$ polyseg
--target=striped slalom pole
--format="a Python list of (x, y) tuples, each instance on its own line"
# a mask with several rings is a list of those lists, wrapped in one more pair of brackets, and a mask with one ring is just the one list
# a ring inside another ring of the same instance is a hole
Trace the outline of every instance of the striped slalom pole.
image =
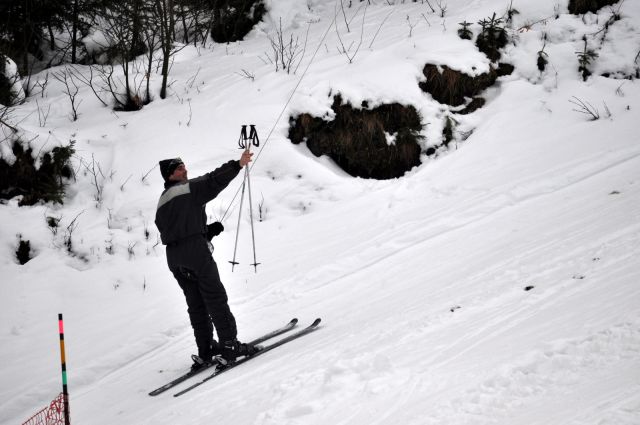
[(65, 425), (70, 425), (69, 408), (69, 401), (67, 381), (66, 361), (65, 354), (64, 335), (63, 316), (61, 313), (58, 315), (59, 325), (60, 347), (61, 360), (62, 376), (63, 390), (64, 412)]

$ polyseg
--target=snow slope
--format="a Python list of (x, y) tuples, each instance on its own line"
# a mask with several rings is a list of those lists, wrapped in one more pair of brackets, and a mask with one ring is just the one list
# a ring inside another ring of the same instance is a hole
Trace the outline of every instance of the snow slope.
[[(609, 9), (582, 18), (565, 14), (567, 1), (560, 1), (558, 20), (551, 2), (513, 2), (518, 13), (510, 31), (517, 43), (506, 48), (504, 60), (517, 68), (486, 93), (487, 106), (460, 120), (460, 131), (473, 131), (470, 137), (394, 181), (352, 179), (329, 161), (287, 141), (288, 116), (299, 112), (326, 113), (337, 91), (354, 104), (397, 101), (417, 107), (427, 124), (425, 146), (439, 144), (446, 109), (417, 88), (424, 63), (440, 63), (472, 74), (485, 71), (489, 61), (469, 42), (457, 38), (458, 21), (474, 22), (506, 10), (507, 1), (448, 1), (444, 19), (423, 3), (356, 2), (345, 12), (351, 21), (348, 33), (340, 8), (328, 0), (270, 0), (270, 17), (243, 42), (181, 50), (172, 68), (172, 97), (153, 102), (137, 113), (112, 113), (83, 88), (79, 121), (70, 122), (68, 100), (53, 80), (39, 104), (52, 105), (48, 122), (41, 127), (34, 97), (14, 110), (36, 147), (76, 141), (78, 177), (64, 206), (18, 207), (15, 201), (0, 206), (0, 324), (0, 423), (19, 424), (52, 400), (61, 389), (56, 314), (65, 314), (67, 358), (73, 424), (416, 424), (631, 425), (640, 423), (640, 266), (640, 87), (636, 81), (592, 77), (584, 83), (577, 70), (576, 54), (586, 33), (600, 52), (594, 72), (631, 72), (640, 42), (640, 4), (626, 1), (603, 43), (596, 33), (610, 15)], [(153, 398), (146, 393), (187, 369), (195, 348), (182, 294), (168, 271), (153, 220), (162, 181), (156, 166), (159, 159), (181, 155), (193, 177), (239, 155), (236, 144), (241, 124), (256, 124), (263, 143), (251, 174), (254, 205), (262, 204), (263, 221), (255, 222), (258, 273), (253, 273), (248, 214), (244, 210), (240, 227), (239, 266), (233, 274), (227, 262), (233, 255), (241, 176), (207, 208), (212, 221), (224, 217), (225, 232), (215, 240), (215, 254), (243, 340), (248, 340), (297, 316), (304, 323), (322, 316), (322, 328), (175, 399), (172, 392)], [(279, 72), (265, 59), (270, 49), (267, 37), (281, 17), (285, 33), (309, 39), (303, 60), (295, 75)], [(35, 248), (36, 257), (22, 267), (13, 260), (18, 232)], [(596, 122), (573, 110), (573, 95), (594, 105), (603, 116)], [(103, 171), (103, 199), (99, 204), (87, 165), (95, 161)], [(535, 66), (545, 32), (550, 65), (542, 75)], [(73, 221), (74, 258), (61, 248), (65, 230)], [(61, 228), (55, 236), (46, 225), (47, 214), (60, 218)], [(340, 54), (335, 24), (355, 58)]]

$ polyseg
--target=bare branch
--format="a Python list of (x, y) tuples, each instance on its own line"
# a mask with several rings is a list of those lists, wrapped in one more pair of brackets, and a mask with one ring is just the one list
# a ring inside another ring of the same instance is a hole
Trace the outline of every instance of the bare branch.
[(436, 12), (435, 10), (430, 3), (429, 0), (425, 0), (430, 8), (433, 14), (434, 13)]
[(12, 111), (10, 107), (4, 106), (0, 106), (0, 125), (4, 126), (11, 130), (13, 134), (18, 133), (18, 129), (8, 122), (12, 119), (11, 115)]
[(255, 81), (255, 74), (252, 73), (244, 69), (242, 69), (241, 72), (242, 73), (236, 72), (236, 74), (248, 79), (252, 80), (250, 81)]
[(392, 9), (385, 17), (382, 21), (375, 34), (369, 46), (368, 45), (369, 50), (372, 46), (376, 38), (382, 27), (386, 21), (393, 13), (395, 9)]
[(51, 104), (48, 105), (46, 112), (41, 108), (39, 104), (37, 98), (36, 100), (36, 104), (37, 106), (39, 123), (40, 127), (44, 127), (45, 126), (50, 112), (51, 106)]
[(344, 8), (344, 0), (340, 0), (341, 7), (343, 16), (347, 30), (347, 34), (348, 33), (350, 32), (349, 23), (347, 20), (346, 14)]
[(70, 101), (72, 110), (71, 117), (72, 121), (76, 121), (78, 118), (78, 108), (82, 101), (76, 102), (76, 98), (79, 91), (79, 88), (72, 74), (67, 67), (61, 71), (53, 73), (53, 77), (57, 80), (65, 85), (66, 90), (62, 90), (68, 97)]
[(130, 176), (124, 181), (120, 187), (120, 190), (123, 191), (124, 191), (124, 187), (129, 180), (133, 175), (131, 175), (133, 174), (129, 175)]
[(363, 40), (364, 26), (366, 15), (367, 7), (365, 7), (363, 14), (362, 24), (361, 29), (359, 42), (353, 54), (349, 54), (349, 52), (353, 43), (349, 46), (349, 49), (345, 48), (344, 44), (337, 25), (335, 27), (337, 36), (342, 47), (341, 53), (345, 54), (350, 62), (348, 63), (352, 63), (359, 50), (362, 44)]
[(105, 107), (109, 105), (105, 102), (97, 91), (93, 81), (94, 73), (94, 67), (89, 65), (89, 77), (85, 76), (83, 73), (78, 71), (78, 70), (74, 68), (69, 72), (72, 72), (75, 78), (76, 78), (84, 84), (89, 87), (90, 87), (95, 96)]
[(92, 183), (95, 189), (94, 199), (96, 202), (96, 206), (100, 206), (103, 200), (104, 181), (106, 177), (105, 178), (104, 174), (101, 169), (100, 164), (96, 162), (93, 153), (92, 156), (92, 161), (90, 164), (82, 162), (86, 170), (90, 175), (92, 179)]
[(151, 172), (159, 165), (157, 164), (156, 164), (146, 173), (142, 176), (141, 181), (144, 183), (146, 183), (146, 179)]
[(578, 109), (572, 109), (575, 111), (580, 113), (585, 114), (591, 117), (590, 120), (593, 121), (598, 120), (600, 117), (599, 111), (591, 104), (580, 99), (573, 95), (573, 100), (568, 100), (570, 102), (578, 107)]

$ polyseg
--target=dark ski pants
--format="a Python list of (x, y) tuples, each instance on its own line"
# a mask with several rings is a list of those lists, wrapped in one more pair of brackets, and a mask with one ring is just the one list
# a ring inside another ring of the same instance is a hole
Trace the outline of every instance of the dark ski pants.
[(167, 246), (167, 260), (170, 269), (184, 293), (188, 308), (188, 313), (193, 330), (200, 357), (207, 358), (212, 355), (212, 347), (214, 343), (213, 330), (214, 326), (220, 341), (227, 341), (235, 338), (237, 334), (236, 321), (229, 308), (226, 290), (221, 282), (216, 264), (212, 257), (208, 247), (208, 243), (203, 236), (198, 235)]

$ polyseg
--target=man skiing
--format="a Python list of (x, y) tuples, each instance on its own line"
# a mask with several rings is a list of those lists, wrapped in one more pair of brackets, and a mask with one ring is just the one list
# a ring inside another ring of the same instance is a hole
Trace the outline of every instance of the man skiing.
[[(213, 259), (209, 240), (223, 230), (222, 224), (217, 222), (207, 226), (205, 208), (206, 203), (214, 199), (239, 173), (242, 168), (251, 162), (253, 154), (245, 150), (240, 159), (227, 162), (215, 170), (202, 176), (188, 180), (186, 167), (180, 158), (168, 159), (159, 162), (161, 174), (165, 182), (165, 188), (158, 202), (155, 222), (166, 250), (168, 266), (185, 295), (188, 311), (198, 350), (198, 358), (194, 357), (193, 370), (197, 369), (212, 361), (214, 356), (220, 355), (224, 362), (230, 363), (235, 361), (237, 357), (255, 354), (258, 349), (251, 345), (239, 342), (237, 338), (236, 321), (229, 307), (226, 291), (220, 279), (216, 263)], [(215, 340), (213, 334), (214, 326), (220, 343)]]

